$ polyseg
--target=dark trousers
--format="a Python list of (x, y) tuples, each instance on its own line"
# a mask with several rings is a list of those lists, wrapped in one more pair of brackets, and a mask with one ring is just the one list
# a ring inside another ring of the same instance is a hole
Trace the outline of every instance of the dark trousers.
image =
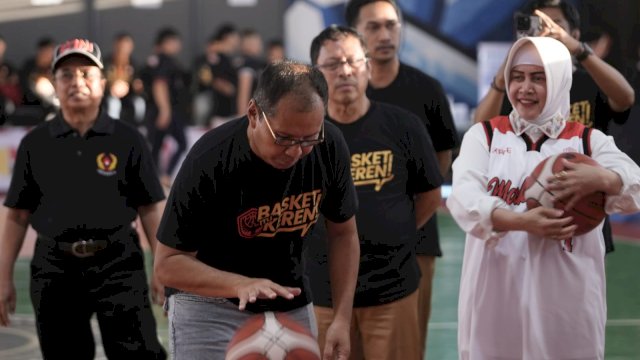
[[(187, 142), (185, 132), (185, 116), (174, 111), (171, 116), (170, 124), (168, 128), (163, 130), (157, 128), (155, 123), (157, 115), (157, 110), (153, 109), (147, 117), (148, 129), (148, 136), (152, 151), (152, 155), (156, 165), (160, 173), (171, 176), (173, 173), (182, 155), (187, 150)], [(176, 142), (178, 147), (175, 152), (171, 155), (168, 165), (165, 171), (162, 171), (159, 163), (160, 153), (164, 140), (167, 135), (172, 136)]]
[(602, 229), (603, 233), (606, 252), (605, 254), (612, 253), (615, 249), (613, 241), (612, 229), (609, 216), (608, 214), (605, 218), (604, 224)]
[(166, 359), (166, 353), (158, 341), (155, 321), (151, 309), (143, 256), (136, 234), (131, 233), (131, 238), (116, 241), (92, 257), (77, 258), (58, 249), (54, 242), (38, 239), (31, 265), (31, 298), (36, 318), (39, 341), (44, 359), (93, 359), (95, 354), (95, 344), (89, 320), (95, 312), (98, 321), (105, 353), (109, 359)]

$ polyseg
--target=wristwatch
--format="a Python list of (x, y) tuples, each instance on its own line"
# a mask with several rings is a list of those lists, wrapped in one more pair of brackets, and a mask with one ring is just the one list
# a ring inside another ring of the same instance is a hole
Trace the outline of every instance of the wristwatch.
[(576, 55), (575, 53), (575, 58), (578, 62), (582, 62), (583, 61), (589, 56), (593, 54), (593, 50), (591, 48), (587, 43), (583, 42), (581, 42), (580, 50)]

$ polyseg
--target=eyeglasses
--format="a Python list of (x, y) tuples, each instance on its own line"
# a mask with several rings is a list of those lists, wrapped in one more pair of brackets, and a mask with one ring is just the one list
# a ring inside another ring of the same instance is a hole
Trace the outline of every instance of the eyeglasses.
[(401, 24), (399, 21), (392, 20), (381, 23), (377, 22), (368, 22), (365, 26), (364, 32), (372, 34), (376, 33), (384, 27), (387, 31), (392, 32), (398, 31), (401, 26)]
[(333, 61), (323, 64), (317, 64), (316, 67), (322, 69), (329, 71), (334, 72), (341, 68), (343, 68), (346, 63), (352, 68), (350, 69), (356, 70), (360, 68), (368, 59), (365, 57), (357, 59), (349, 59), (341, 61)]
[(265, 113), (262, 110), (262, 114), (264, 118), (268, 128), (271, 134), (274, 139), (274, 143), (281, 146), (288, 147), (297, 146), (308, 147), (318, 145), (324, 141), (324, 121), (321, 127), (321, 130), (317, 139), (296, 139), (288, 137), (279, 136), (274, 133), (267, 118)]
[(74, 71), (66, 69), (62, 69), (56, 74), (56, 78), (62, 82), (69, 83), (74, 80), (77, 75), (85, 81), (89, 82), (93, 81), (102, 77), (102, 74), (99, 72), (91, 71), (91, 69), (78, 69)]

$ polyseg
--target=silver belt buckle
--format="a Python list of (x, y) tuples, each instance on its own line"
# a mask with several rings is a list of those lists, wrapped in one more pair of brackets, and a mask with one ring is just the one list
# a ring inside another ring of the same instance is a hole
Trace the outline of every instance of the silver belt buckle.
[(75, 256), (81, 258), (92, 256), (96, 253), (89, 250), (88, 246), (95, 244), (93, 239), (88, 239), (90, 240), (82, 240), (72, 243), (71, 249), (71, 253)]

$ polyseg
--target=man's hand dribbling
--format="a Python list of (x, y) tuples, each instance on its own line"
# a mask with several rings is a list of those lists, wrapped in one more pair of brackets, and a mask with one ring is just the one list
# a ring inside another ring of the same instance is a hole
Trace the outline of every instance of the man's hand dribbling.
[(9, 326), (10, 324), (9, 314), (13, 314), (15, 312), (16, 304), (16, 292), (14, 283), (10, 280), (11, 281), (0, 281), (0, 326)]
[(288, 299), (292, 299), (301, 294), (301, 289), (296, 287), (286, 287), (275, 283), (267, 279), (258, 279), (250, 278), (237, 285), (237, 296), (239, 300), (239, 310), (244, 310), (247, 303), (253, 303), (258, 299), (274, 299), (278, 296)]
[(326, 342), (324, 345), (323, 360), (348, 360), (350, 353), (350, 333), (349, 324), (335, 321), (327, 328)]

